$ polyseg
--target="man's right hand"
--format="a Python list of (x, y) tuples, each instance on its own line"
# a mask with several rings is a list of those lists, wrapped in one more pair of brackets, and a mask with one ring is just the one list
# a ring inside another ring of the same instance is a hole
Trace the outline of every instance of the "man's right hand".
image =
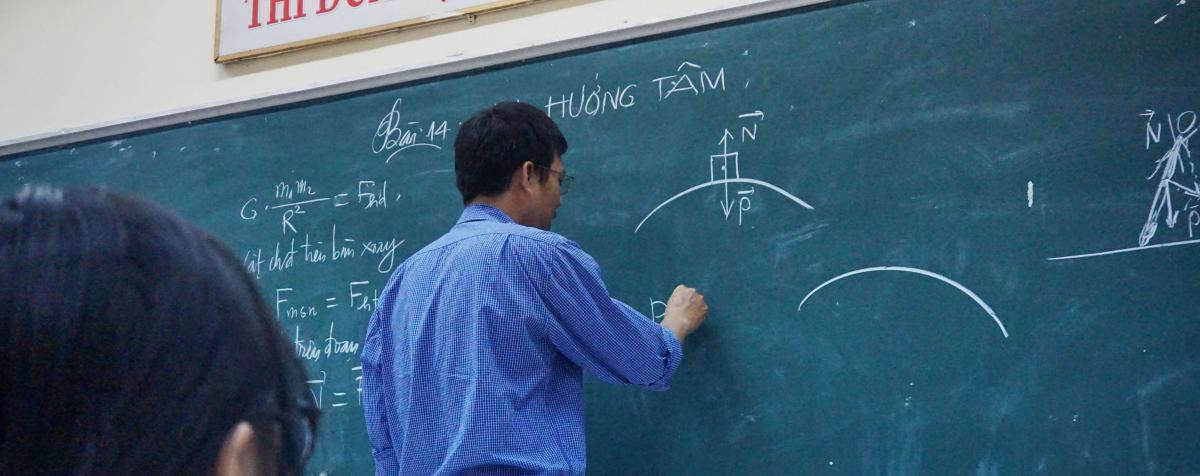
[(672, 331), (680, 343), (704, 322), (707, 316), (708, 308), (703, 296), (694, 289), (680, 284), (674, 290), (667, 303), (664, 319), (662, 325)]

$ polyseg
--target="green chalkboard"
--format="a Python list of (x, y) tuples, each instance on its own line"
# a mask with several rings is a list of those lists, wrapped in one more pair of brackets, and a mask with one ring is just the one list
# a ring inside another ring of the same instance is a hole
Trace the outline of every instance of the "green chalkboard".
[(1200, 1), (881, 0), (827, 4), (325, 99), (12, 157), (0, 164), (0, 189), (8, 193), (29, 182), (102, 183), (157, 199), (233, 244), (306, 361), (327, 422), (311, 469), (315, 473), (368, 475), (372, 464), (358, 400), (358, 349), (377, 293), (396, 264), (450, 227), (462, 209), (453, 181), (451, 144), (460, 122), (476, 110), (505, 98), (545, 106), (572, 143), (564, 164), (577, 179), (553, 226), (595, 256), (614, 295), (655, 318), (676, 283), (693, 285), (707, 295), (712, 311), (707, 325), (686, 343), (684, 363), (665, 394), (588, 382), (588, 465), (593, 474), (1191, 474), (1200, 471), (1200, 185), (1188, 139), (1200, 125)]

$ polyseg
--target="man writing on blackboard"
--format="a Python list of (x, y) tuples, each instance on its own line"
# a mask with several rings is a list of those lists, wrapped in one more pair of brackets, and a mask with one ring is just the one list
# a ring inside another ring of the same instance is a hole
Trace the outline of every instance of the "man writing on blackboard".
[(583, 369), (604, 381), (664, 390), (682, 360), (681, 342), (704, 321), (708, 307), (697, 290), (679, 285), (671, 295), (661, 326), (608, 295), (597, 263), (574, 243), (548, 229), (570, 181), (561, 160), (568, 144), (554, 122), (537, 107), (507, 101), (477, 113), (462, 125), (455, 140), (456, 183), (466, 207), (457, 223), (448, 233), (408, 258), (392, 275), (370, 322), (362, 354), (362, 402), (378, 474), (582, 474), (585, 470)]

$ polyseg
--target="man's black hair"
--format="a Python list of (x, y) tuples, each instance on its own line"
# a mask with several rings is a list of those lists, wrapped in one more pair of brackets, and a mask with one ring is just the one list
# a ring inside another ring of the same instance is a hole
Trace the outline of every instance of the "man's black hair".
[(544, 182), (555, 157), (567, 153), (568, 143), (558, 127), (541, 109), (528, 104), (510, 101), (500, 103), (478, 112), (462, 124), (455, 139), (455, 163), (456, 183), (465, 204), (481, 196), (496, 196), (507, 190), (513, 173), (527, 160), (539, 166), (539, 177)]
[[(207, 233), (149, 202), (100, 189), (66, 190), (43, 186), (0, 200), (0, 336), (0, 422), (0, 472), (4, 474), (61, 474), (84, 475), (131, 474), (212, 474), (220, 450), (238, 422), (251, 422), (262, 455), (298, 454), (289, 442), (291, 416), (301, 415), (315, 426), (315, 408), (300, 409), (310, 399), (302, 367), (248, 273), (228, 248)], [(274, 474), (301, 474), (300, 464), (269, 461)]]

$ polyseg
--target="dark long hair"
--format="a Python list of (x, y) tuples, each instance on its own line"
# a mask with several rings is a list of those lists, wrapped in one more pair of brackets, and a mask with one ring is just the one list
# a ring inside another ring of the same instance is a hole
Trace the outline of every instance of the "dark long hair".
[[(149, 202), (101, 189), (69, 190), (37, 186), (0, 202), (0, 391), (0, 474), (210, 474), (223, 443), (239, 421), (251, 421), (266, 455), (288, 451), (287, 425), (264, 425), (272, 418), (253, 418), (249, 415), (294, 413), (306, 395), (303, 370), (249, 276), (228, 249), (210, 235)], [(315, 424), (315, 412), (309, 412), (310, 424)], [(299, 471), (280, 467), (279, 472)]]

